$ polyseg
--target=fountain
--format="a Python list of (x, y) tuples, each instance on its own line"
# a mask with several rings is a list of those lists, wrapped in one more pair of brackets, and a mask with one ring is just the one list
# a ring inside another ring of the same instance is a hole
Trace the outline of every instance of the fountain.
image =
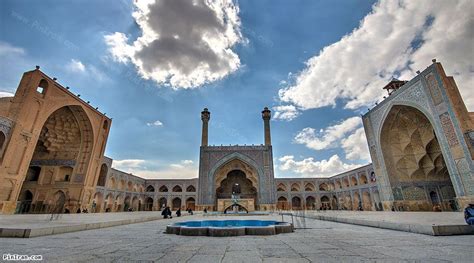
[(189, 236), (212, 236), (219, 237), (249, 235), (274, 235), (282, 233), (290, 233), (294, 231), (293, 225), (289, 223), (270, 220), (204, 220), (200, 221), (192, 221), (180, 222), (167, 226), (166, 231), (167, 234), (173, 234)]
[(243, 206), (238, 203), (240, 196), (236, 194), (233, 192), (231, 196), (231, 198), (232, 204), (226, 208), (224, 210), (224, 214), (236, 214), (244, 212), (244, 213), (248, 213), (249, 211)]

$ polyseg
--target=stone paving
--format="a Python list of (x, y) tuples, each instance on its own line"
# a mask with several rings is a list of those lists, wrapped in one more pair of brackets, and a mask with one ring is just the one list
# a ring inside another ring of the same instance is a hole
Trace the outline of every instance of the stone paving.
[(65, 214), (55, 215), (54, 220), (51, 220), (51, 214), (26, 214), (4, 215), (0, 215), (0, 227), (19, 228), (36, 228), (60, 226), (74, 225), (87, 223), (106, 222), (117, 221), (129, 219), (137, 219), (145, 217), (152, 217), (161, 218), (161, 211), (157, 211), (155, 212), (134, 212), (112, 213), (92, 213), (70, 214)]
[(351, 211), (300, 211), (296, 214), (301, 214), (307, 217), (322, 220), (359, 225), (376, 227), (395, 230), (432, 235), (445, 235), (474, 234), (474, 226), (470, 226), (465, 223), (463, 212), (399, 212)]
[[(305, 224), (308, 229), (297, 229), (294, 233), (271, 236), (246, 236), (221, 238), (215, 237), (192, 237), (164, 234), (165, 225), (179, 220), (210, 219), (196, 215), (183, 218), (174, 218), (170, 220), (160, 220), (93, 230), (24, 239), (16, 238), (0, 238), (0, 254), (43, 255), (44, 262), (117, 262), (140, 261), (175, 262), (342, 262), (360, 262), (364, 261), (381, 262), (472, 262), (473, 252), (474, 235), (437, 237), (418, 234), (375, 228), (308, 219)], [(280, 216), (256, 216), (251, 219), (272, 219), (281, 220)], [(235, 217), (225, 216), (211, 219), (232, 219)]]
[(324, 211), (305, 211), (306, 214), (311, 215), (326, 215), (344, 218), (373, 220), (391, 222), (395, 223), (416, 224), (441, 225), (466, 225), (463, 212), (399, 212), (361, 211), (351, 211), (329, 210)]

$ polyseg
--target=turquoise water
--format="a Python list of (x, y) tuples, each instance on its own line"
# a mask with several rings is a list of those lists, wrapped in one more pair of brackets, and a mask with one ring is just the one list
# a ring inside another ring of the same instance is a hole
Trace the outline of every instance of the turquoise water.
[(237, 227), (258, 226), (266, 226), (277, 225), (281, 223), (283, 222), (281, 222), (268, 220), (205, 220), (201, 221), (189, 221), (176, 223), (175, 225), (181, 226), (194, 227)]

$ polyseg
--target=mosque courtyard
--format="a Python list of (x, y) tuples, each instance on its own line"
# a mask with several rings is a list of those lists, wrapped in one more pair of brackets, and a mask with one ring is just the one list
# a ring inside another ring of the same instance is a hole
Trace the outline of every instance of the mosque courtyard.
[[(179, 221), (188, 220), (219, 219), (243, 219), (243, 217), (227, 216), (211, 216), (194, 215), (166, 220), (162, 219), (146, 222), (98, 229), (29, 238), (0, 238), (0, 254), (42, 255), (44, 262), (117, 262), (140, 261), (171, 262), (343, 262), (358, 262), (362, 261), (381, 262), (471, 262), (473, 255), (472, 244), (474, 240), (474, 235), (448, 236), (434, 236), (310, 219), (305, 219), (305, 229), (296, 229), (293, 233), (268, 236), (210, 237), (196, 237), (165, 234), (166, 225)], [(282, 220), (278, 213), (266, 216), (251, 216), (251, 219)], [(86, 218), (91, 215), (81, 214), (74, 216)], [(120, 213), (125, 218), (132, 213)], [(292, 220), (286, 216), (285, 221)]]

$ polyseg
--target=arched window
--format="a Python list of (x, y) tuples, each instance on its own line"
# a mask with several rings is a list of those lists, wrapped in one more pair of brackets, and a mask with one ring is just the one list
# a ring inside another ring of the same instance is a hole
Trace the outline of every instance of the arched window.
[(300, 189), (299, 185), (295, 183), (295, 185), (294, 183), (291, 187), (291, 191), (296, 192), (298, 192)]
[(151, 185), (150, 185), (146, 188), (146, 192), (155, 192), (155, 190), (153, 186)]
[(353, 176), (352, 178), (351, 176), (351, 180), (352, 186), (357, 186), (358, 185), (357, 178)]
[(187, 187), (186, 191), (189, 192), (196, 192), (196, 188), (192, 185), (191, 185)]
[(328, 188), (327, 184), (323, 183), (319, 185), (319, 190), (322, 191), (328, 191)]
[(307, 183), (305, 186), (305, 191), (314, 191), (315, 189), (314, 185), (311, 183)]
[(44, 79), (42, 79), (39, 84), (36, 90), (37, 92), (41, 94), (45, 94), (46, 91), (48, 87), (48, 82)]
[(168, 192), (168, 188), (167, 187), (163, 185), (163, 187), (162, 185), (159, 189), (159, 192)]
[(278, 192), (282, 192), (286, 191), (286, 186), (284, 184), (280, 183), (279, 185), (278, 183), (277, 190)]
[(178, 185), (177, 184), (174, 188), (173, 186), (173, 192), (182, 192), (182, 188)]
[(361, 175), (359, 178), (361, 184), (367, 184), (368, 182), (367, 176), (365, 175)]

